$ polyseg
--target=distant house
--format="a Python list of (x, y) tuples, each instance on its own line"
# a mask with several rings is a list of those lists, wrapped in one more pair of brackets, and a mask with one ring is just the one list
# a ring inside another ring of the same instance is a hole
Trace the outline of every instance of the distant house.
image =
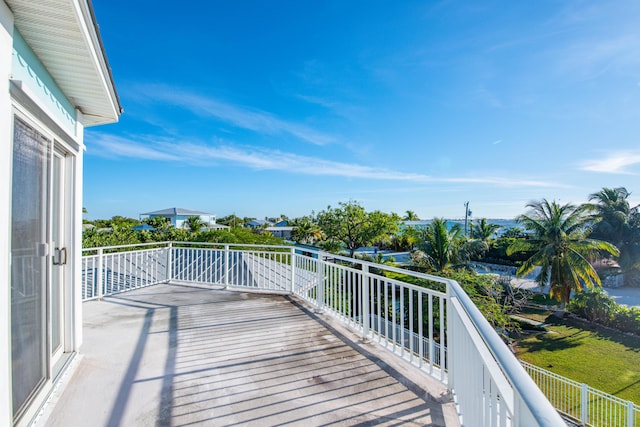
[(273, 226), (265, 228), (265, 232), (266, 231), (270, 233), (275, 237), (281, 238), (286, 240), (290, 240), (292, 232), (295, 227), (289, 226)]
[(272, 227), (274, 223), (264, 220), (259, 220), (255, 219), (245, 223), (245, 227), (252, 229), (254, 229), (262, 227)]
[(141, 219), (147, 218), (152, 219), (160, 217), (166, 218), (174, 228), (184, 228), (186, 227), (185, 223), (189, 217), (199, 217), (205, 224), (205, 228), (228, 228), (224, 226), (216, 224), (216, 216), (213, 214), (174, 207), (166, 209), (144, 213), (140, 214)]

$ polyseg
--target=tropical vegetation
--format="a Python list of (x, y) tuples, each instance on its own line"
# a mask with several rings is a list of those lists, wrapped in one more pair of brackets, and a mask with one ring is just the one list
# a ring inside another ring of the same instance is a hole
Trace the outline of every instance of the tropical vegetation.
[(317, 218), (318, 225), (324, 234), (329, 246), (324, 246), (335, 248), (337, 243), (343, 245), (348, 250), (350, 258), (354, 256), (356, 249), (376, 243), (390, 243), (394, 234), (399, 230), (399, 218), (397, 214), (389, 214), (378, 211), (367, 212), (363, 206), (356, 201), (340, 202), (338, 207), (334, 208), (330, 206), (318, 213)]
[[(640, 209), (630, 204), (630, 192), (624, 187), (602, 189), (589, 195), (589, 202), (582, 205), (562, 204), (544, 199), (526, 204), (527, 212), (517, 217), (518, 227), (503, 228), (484, 218), (475, 219), (471, 224), (469, 237), (465, 236), (460, 224), (437, 217), (418, 227), (402, 222), (420, 219), (414, 210), (406, 210), (404, 216), (378, 211), (368, 211), (357, 201), (340, 202), (337, 207), (330, 206), (316, 214), (290, 219), (282, 214), (277, 218), (286, 219), (293, 228), (291, 240), (300, 244), (317, 246), (325, 251), (353, 256), (360, 247), (370, 247), (371, 259), (387, 263), (391, 262), (388, 256), (383, 256), (377, 251), (411, 252), (411, 259), (404, 267), (445, 275), (466, 271), (472, 276), (470, 262), (479, 261), (505, 265), (515, 269), (520, 276), (535, 271), (539, 285), (550, 285), (550, 294), (565, 307), (574, 295), (575, 302), (567, 307), (581, 316), (606, 325), (635, 325), (635, 313), (616, 308), (609, 317), (589, 312), (585, 307), (600, 306), (605, 311), (607, 303), (597, 292), (582, 292), (599, 287), (607, 277), (623, 273), (625, 285), (640, 286)], [(178, 241), (203, 241), (227, 243), (242, 243), (283, 244), (282, 240), (260, 230), (252, 231), (242, 227), (252, 219), (232, 214), (219, 219), (218, 223), (230, 225), (230, 231), (204, 231), (198, 218), (188, 221), (185, 229), (174, 229), (163, 217), (144, 221), (156, 229), (151, 231), (135, 231), (131, 228), (142, 223), (138, 220), (120, 216), (92, 222), (95, 228), (84, 231), (83, 242), (88, 247), (171, 240)], [(492, 294), (506, 294), (494, 289)]]
[[(589, 195), (589, 202), (581, 205), (563, 204), (545, 199), (528, 203), (526, 212), (517, 217), (518, 227), (503, 228), (483, 218), (473, 220), (467, 237), (461, 224), (437, 218), (416, 225), (402, 222), (420, 219), (414, 211), (407, 210), (403, 216), (379, 211), (368, 211), (357, 201), (340, 202), (336, 208), (330, 206), (318, 213), (287, 220), (293, 228), (291, 239), (300, 244), (317, 246), (323, 250), (388, 265), (395, 261), (387, 251), (410, 252), (412, 257), (402, 267), (455, 279), (463, 287), (486, 318), (511, 343), (521, 359), (627, 399), (639, 401), (640, 392), (637, 374), (639, 338), (622, 334), (640, 332), (640, 308), (629, 308), (618, 304), (601, 289), (602, 281), (609, 276), (624, 274), (624, 285), (640, 286), (640, 215), (638, 206), (630, 205), (630, 192), (623, 187), (607, 188)], [(229, 225), (230, 231), (206, 230), (198, 220), (188, 221), (186, 228), (175, 229), (162, 217), (144, 221), (155, 228), (150, 231), (135, 231), (131, 228), (142, 223), (134, 219), (117, 216), (110, 219), (93, 221), (94, 228), (83, 231), (83, 245), (92, 247), (164, 241), (178, 241), (278, 245), (286, 243), (263, 230), (250, 230), (243, 225), (253, 219), (232, 214), (219, 219), (218, 223)], [(551, 298), (512, 287), (509, 279), (474, 273), (472, 266), (475, 261), (502, 264), (522, 275), (535, 271), (538, 284), (549, 286)], [(369, 272), (444, 291), (441, 284), (376, 268), (370, 268)], [(520, 322), (514, 315), (529, 317), (544, 322), (549, 333), (524, 331), (532, 326)], [(546, 311), (529, 308), (535, 304), (557, 305), (572, 314), (561, 319)], [(373, 246), (364, 254), (356, 249)]]
[(173, 228), (165, 218), (155, 218), (146, 222), (154, 228), (154, 230), (135, 231), (132, 227), (142, 225), (140, 221), (115, 217), (110, 220), (100, 220), (95, 222), (109, 227), (96, 227), (85, 229), (82, 236), (83, 248), (101, 247), (145, 243), (171, 241), (180, 242), (197, 242), (243, 244), (281, 245), (285, 243), (282, 239), (275, 237), (268, 233), (259, 233), (243, 227), (233, 227), (228, 230), (205, 230), (201, 221), (187, 221), (187, 228)]
[(628, 199), (631, 194), (624, 186), (616, 188), (604, 188), (600, 191), (589, 195), (590, 204), (586, 204), (592, 213), (593, 230), (590, 235), (594, 238), (601, 239), (611, 243), (620, 249), (620, 255), (616, 262), (624, 274), (628, 286), (639, 280), (638, 273), (640, 265), (640, 214), (638, 206), (631, 207)]
[(568, 204), (561, 205), (554, 201), (543, 200), (528, 203), (529, 212), (516, 218), (530, 233), (529, 238), (515, 240), (507, 250), (507, 255), (519, 251), (535, 251), (518, 269), (516, 274), (523, 276), (540, 267), (536, 279), (541, 288), (549, 284), (549, 295), (560, 301), (563, 306), (569, 302), (572, 290), (578, 292), (601, 285), (601, 280), (589, 260), (597, 257), (601, 251), (617, 257), (620, 251), (612, 244), (604, 241), (586, 237), (587, 225), (589, 219), (586, 213), (588, 207)]
[(441, 272), (449, 269), (453, 267), (460, 266), (467, 262), (473, 254), (482, 249), (477, 245), (475, 241), (465, 239), (463, 229), (460, 224), (455, 224), (449, 228), (445, 220), (441, 218), (434, 218), (428, 226), (418, 232), (419, 241), (418, 246), (418, 250), (412, 254), (412, 259), (414, 264), (428, 269), (435, 272)]

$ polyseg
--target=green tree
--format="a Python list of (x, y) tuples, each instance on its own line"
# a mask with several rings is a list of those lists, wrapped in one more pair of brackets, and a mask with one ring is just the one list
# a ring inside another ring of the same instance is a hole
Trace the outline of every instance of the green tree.
[(394, 250), (399, 251), (405, 250), (410, 251), (414, 249), (419, 241), (419, 233), (417, 229), (413, 227), (405, 227), (402, 229), (392, 237), (392, 243)]
[(403, 220), (414, 221), (420, 220), (420, 219), (417, 214), (413, 211), (412, 210), (407, 210), (405, 213), (405, 217), (404, 215)]
[(157, 230), (166, 230), (170, 228), (171, 224), (168, 218), (160, 216), (152, 218), (148, 218), (144, 220), (147, 224), (153, 227)]
[(491, 241), (497, 232), (501, 227), (500, 225), (488, 223), (486, 218), (482, 218), (478, 224), (472, 224), (471, 229), (471, 236), (472, 238), (481, 240), (488, 243), (490, 241)]
[(526, 237), (526, 236), (523, 229), (519, 227), (508, 227), (501, 233), (501, 237), (506, 238), (522, 238)]
[(617, 256), (619, 252), (611, 243), (584, 237), (588, 219), (586, 213), (587, 207), (583, 205), (578, 207), (570, 204), (560, 205), (556, 201), (550, 202), (544, 200), (527, 203), (530, 211), (516, 218), (531, 234), (529, 238), (516, 240), (507, 250), (508, 255), (518, 251), (535, 251), (533, 255), (518, 268), (517, 275), (523, 276), (540, 266), (540, 272), (535, 280), (542, 286), (550, 284), (550, 295), (558, 300), (564, 308), (570, 299), (571, 290), (579, 291), (601, 285), (600, 278), (586, 257), (595, 257), (601, 250)]
[(590, 237), (613, 243), (620, 251), (619, 264), (623, 271), (628, 272), (639, 267), (640, 253), (640, 214), (637, 207), (631, 207), (628, 200), (631, 193), (623, 187), (604, 188), (600, 191), (590, 195), (589, 200), (595, 203), (586, 204), (592, 213), (591, 219), (594, 223)]
[(616, 245), (624, 241), (625, 234), (627, 234), (632, 214), (636, 209), (632, 209), (628, 201), (630, 194), (624, 187), (618, 187), (616, 188), (604, 188), (600, 191), (589, 195), (589, 200), (595, 202), (587, 205), (594, 213), (592, 218), (595, 222), (591, 235), (595, 238), (607, 241)]
[(187, 229), (193, 233), (199, 233), (202, 228), (203, 228), (205, 224), (201, 217), (197, 216), (188, 216), (185, 221), (184, 223)]
[(381, 241), (389, 241), (391, 237), (398, 229), (398, 216), (394, 214), (387, 214), (379, 211), (367, 212), (357, 201), (341, 202), (337, 208), (329, 207), (317, 214), (318, 225), (329, 242), (340, 242), (349, 250), (349, 254), (352, 258), (357, 248)]
[(133, 218), (116, 215), (108, 220), (103, 220), (99, 219), (94, 221), (94, 225), (98, 228), (130, 228), (141, 224), (140, 221)]
[(298, 243), (305, 244), (313, 244), (318, 241), (322, 239), (323, 235), (322, 231), (318, 225), (307, 217), (303, 217), (295, 221), (294, 227), (291, 236), (292, 240)]
[(231, 227), (243, 227), (245, 223), (244, 219), (239, 217), (234, 214), (232, 214), (227, 216), (220, 218), (216, 221), (216, 223), (224, 225)]
[(414, 259), (417, 263), (424, 263), (431, 269), (437, 271), (443, 271), (467, 261), (471, 252), (476, 251), (473, 242), (468, 242), (465, 240), (463, 228), (458, 222), (448, 229), (446, 222), (443, 218), (434, 218), (428, 227), (419, 231), (418, 235), (420, 240), (418, 247), (421, 253), (415, 254)]

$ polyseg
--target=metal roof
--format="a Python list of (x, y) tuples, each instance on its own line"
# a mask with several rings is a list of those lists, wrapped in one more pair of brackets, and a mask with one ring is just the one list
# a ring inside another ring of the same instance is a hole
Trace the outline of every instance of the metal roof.
[(179, 208), (173, 207), (175, 208), (170, 208), (151, 212), (141, 213), (141, 215), (171, 215), (169, 216), (178, 215), (214, 215), (209, 213)]
[(84, 126), (90, 126), (116, 122), (123, 111), (120, 103), (90, 0), (4, 0), (14, 14), (14, 24), (34, 52), (72, 104), (81, 111), (84, 116), (82, 122)]

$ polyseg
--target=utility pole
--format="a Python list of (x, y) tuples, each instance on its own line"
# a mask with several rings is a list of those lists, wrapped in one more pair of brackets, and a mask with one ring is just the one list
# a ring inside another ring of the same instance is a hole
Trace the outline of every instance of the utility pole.
[(465, 209), (465, 214), (464, 231), (465, 237), (468, 237), (467, 231), (468, 219), (469, 214), (469, 210), (468, 205), (469, 207), (469, 201), (467, 201), (464, 203)]

